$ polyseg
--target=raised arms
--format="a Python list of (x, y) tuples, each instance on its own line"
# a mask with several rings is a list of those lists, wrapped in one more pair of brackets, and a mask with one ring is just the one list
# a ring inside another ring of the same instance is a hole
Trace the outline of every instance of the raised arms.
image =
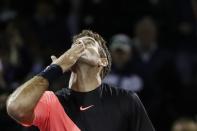
[[(7, 111), (8, 113), (11, 117), (19, 122), (27, 124), (31, 124), (34, 119), (34, 109), (44, 92), (48, 89), (49, 85), (49, 80), (42, 76), (34, 76), (34, 77), (26, 82), (15, 90), (10, 96), (7, 101)], [(58, 58), (55, 58), (53, 55), (52, 60), (53, 60), (52, 64), (58, 65), (62, 70), (64, 72), (70, 69), (76, 62), (82, 54), (84, 51), (84, 46), (81, 44), (77, 44), (71, 48), (63, 54)]]

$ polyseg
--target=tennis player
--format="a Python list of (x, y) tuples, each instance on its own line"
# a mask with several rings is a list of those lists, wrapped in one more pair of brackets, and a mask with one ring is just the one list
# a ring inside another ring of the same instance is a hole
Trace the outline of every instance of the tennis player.
[[(54, 56), (51, 57), (53, 62), (46, 69), (23, 84), (12, 93), (7, 101), (7, 111), (10, 116), (18, 122), (25, 126), (35, 125), (42, 131), (155, 131), (140, 100), (135, 93), (121, 89), (115, 88), (109, 85), (102, 84), (102, 80), (110, 70), (111, 66), (111, 57), (106, 45), (106, 43), (100, 35), (89, 30), (84, 30), (73, 38), (73, 43), (70, 49), (63, 54), (58, 59)], [(47, 91), (50, 87), (51, 83), (65, 72), (71, 70), (71, 74), (68, 88), (63, 88), (55, 93), (51, 91)]]

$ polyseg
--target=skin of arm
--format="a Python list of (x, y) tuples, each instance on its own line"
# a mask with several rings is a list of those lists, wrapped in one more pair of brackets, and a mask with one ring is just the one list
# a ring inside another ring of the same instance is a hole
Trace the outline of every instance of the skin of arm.
[[(47, 80), (41, 76), (34, 76), (34, 77), (26, 82), (15, 90), (9, 97), (7, 101), (7, 106), (6, 104), (8, 114), (14, 119), (19, 122), (22, 123), (26, 124), (30, 124), (33, 122), (34, 118), (34, 109), (39, 101), (44, 92), (48, 89), (49, 85), (49, 84), (48, 80)], [(52, 64), (56, 64), (60, 66), (61, 67), (63, 72), (64, 72), (70, 69), (76, 62), (83, 53), (84, 51), (84, 46), (81, 44), (77, 44), (77, 45), (71, 48), (59, 57), (58, 59), (53, 56), (52, 59), (53, 60)]]
[(49, 85), (48, 81), (44, 78), (40, 76), (36, 76), (34, 77), (19, 87), (11, 94), (7, 102), (7, 111), (10, 116), (16, 120), (22, 123), (29, 124), (33, 122), (34, 116), (33, 111), (34, 113), (34, 109), (40, 98)]

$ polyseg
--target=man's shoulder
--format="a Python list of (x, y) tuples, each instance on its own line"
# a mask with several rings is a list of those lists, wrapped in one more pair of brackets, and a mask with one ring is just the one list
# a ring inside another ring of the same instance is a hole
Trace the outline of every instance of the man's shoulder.
[(114, 87), (110, 85), (106, 85), (108, 86), (103, 87), (103, 91), (102, 94), (103, 94), (102, 96), (105, 102), (108, 103), (110, 103), (108, 102), (115, 104), (113, 105), (118, 105), (119, 108), (116, 109), (121, 109), (127, 112), (131, 112), (131, 113), (135, 112), (135, 109), (142, 106), (139, 104), (141, 103), (139, 98), (137, 94), (134, 92), (127, 90), (119, 88)]
[(44, 102), (42, 101), (47, 101), (47, 102), (51, 100), (52, 98), (53, 100), (55, 96), (54, 92), (50, 91), (45, 91), (42, 96), (40, 100), (40, 101)]
[(134, 99), (138, 96), (137, 95), (135, 92), (128, 90), (127, 90), (120, 88), (107, 84), (103, 84), (101, 88), (102, 90), (102, 96), (105, 97), (114, 97), (128, 99)]
[(70, 89), (67, 88), (63, 88), (55, 92), (55, 94), (58, 98), (60, 101), (62, 99), (67, 100), (69, 98), (70, 94)]

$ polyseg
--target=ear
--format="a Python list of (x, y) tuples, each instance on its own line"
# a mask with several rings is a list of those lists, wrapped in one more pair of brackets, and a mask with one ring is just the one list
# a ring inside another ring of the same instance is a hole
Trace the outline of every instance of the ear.
[(108, 65), (108, 61), (107, 58), (100, 58), (99, 64), (97, 65), (104, 67), (106, 67)]

